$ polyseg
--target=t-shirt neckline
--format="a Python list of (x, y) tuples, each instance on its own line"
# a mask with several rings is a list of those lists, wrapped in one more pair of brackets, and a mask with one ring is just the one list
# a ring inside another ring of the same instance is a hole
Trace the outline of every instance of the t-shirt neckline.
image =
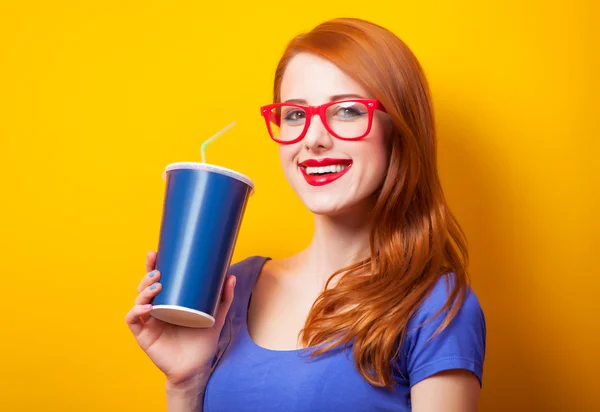
[(257, 344), (250, 335), (248, 328), (248, 311), (253, 289), (264, 266), (268, 260), (273, 260), (269, 257), (265, 257), (261, 256), (259, 262), (253, 270), (248, 292), (244, 295), (242, 318), (241, 322), (242, 326), (241, 331), (244, 339), (248, 341), (250, 345), (256, 352), (268, 355), (282, 355), (289, 354), (298, 355), (303, 352), (311, 349), (307, 348), (283, 350), (269, 349)]

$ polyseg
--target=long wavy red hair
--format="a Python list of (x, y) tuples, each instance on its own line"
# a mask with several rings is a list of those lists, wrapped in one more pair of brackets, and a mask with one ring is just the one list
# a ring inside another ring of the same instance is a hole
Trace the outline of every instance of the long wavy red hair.
[[(422, 68), (413, 53), (396, 35), (381, 26), (359, 19), (342, 18), (322, 23), (309, 32), (295, 37), (288, 45), (276, 69), (274, 89), (274, 102), (280, 101), (280, 86), (286, 66), (292, 57), (301, 52), (312, 53), (329, 60), (354, 79), (383, 104), (394, 124), (388, 172), (380, 190), (371, 218), (370, 258), (335, 272), (330, 278), (324, 291), (314, 303), (301, 334), (303, 345), (314, 349), (311, 356), (317, 356), (335, 347), (352, 345), (354, 360), (358, 371), (372, 385), (392, 388), (394, 384), (392, 369), (405, 336), (409, 320), (441, 277), (453, 274), (448, 300), (438, 314), (447, 313), (437, 333), (441, 332), (451, 321), (464, 301), (468, 280), (466, 268), (468, 259), (467, 244), (463, 231), (446, 203), (438, 175), (436, 160), (436, 135), (430, 93)], [(330, 288), (330, 282), (338, 276), (338, 284)]]

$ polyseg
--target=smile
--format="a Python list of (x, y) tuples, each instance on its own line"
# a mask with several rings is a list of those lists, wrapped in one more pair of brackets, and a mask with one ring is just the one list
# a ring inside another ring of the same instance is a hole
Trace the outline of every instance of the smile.
[(334, 173), (338, 173), (344, 170), (348, 167), (350, 166), (347, 165), (330, 165), (332, 166), (318, 167), (305, 167), (306, 173), (310, 175), (320, 175)]
[(299, 164), (299, 168), (308, 184), (315, 186), (322, 186), (333, 182), (343, 176), (352, 167), (352, 161), (349, 159), (309, 159), (304, 161)]

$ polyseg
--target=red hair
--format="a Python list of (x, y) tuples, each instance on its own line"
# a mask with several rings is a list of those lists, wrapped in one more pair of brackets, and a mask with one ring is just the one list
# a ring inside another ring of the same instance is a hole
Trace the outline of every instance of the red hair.
[[(388, 172), (380, 190), (371, 218), (370, 258), (335, 272), (330, 278), (324, 291), (314, 303), (301, 334), (303, 344), (308, 347), (318, 347), (311, 356), (317, 356), (339, 345), (352, 345), (355, 364), (362, 376), (372, 385), (393, 387), (392, 367), (406, 333), (409, 320), (440, 278), (453, 272), (448, 300), (438, 314), (448, 311), (437, 333), (441, 332), (455, 316), (464, 300), (468, 282), (466, 267), (468, 259), (467, 244), (463, 231), (446, 203), (439, 179), (436, 161), (436, 137), (430, 93), (422, 68), (413, 53), (396, 35), (384, 28), (364, 20), (343, 18), (331, 20), (321, 24), (309, 32), (298, 36), (289, 43), (276, 69), (274, 89), (274, 102), (280, 101), (280, 86), (286, 66), (292, 57), (301, 52), (312, 53), (333, 62), (383, 104), (393, 123), (393, 132)], [(335, 288), (328, 287), (335, 276), (341, 276)]]

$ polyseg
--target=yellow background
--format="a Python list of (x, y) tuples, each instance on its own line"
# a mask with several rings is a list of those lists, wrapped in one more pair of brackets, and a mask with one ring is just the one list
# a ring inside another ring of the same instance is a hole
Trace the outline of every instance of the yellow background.
[(488, 346), (481, 411), (600, 411), (598, 276), (599, 191), (598, 64), (599, 15), (596, 1), (389, 1), (212, 2), (190, 1), (52, 1), (0, 2), (0, 154), (2, 179), (0, 221), (0, 411), (164, 411), (163, 378), (137, 347), (123, 320), (144, 270), (144, 255), (157, 244), (164, 186), (160, 173), (170, 161), (199, 160), (200, 141), (234, 120), (239, 124), (209, 148), (207, 160), (245, 172), (255, 180), (257, 191), (248, 208), (234, 260), (257, 254), (279, 257), (301, 249), (311, 236), (311, 218), (288, 187), (280, 171), (276, 148), (265, 132), (257, 107), (270, 101), (274, 67), (289, 38), (331, 17), (354, 16), (372, 20), (393, 30), (414, 50), (426, 70), (433, 92), (439, 130), (439, 164), (447, 196), (470, 240), (472, 284), (484, 307), (488, 326)]

